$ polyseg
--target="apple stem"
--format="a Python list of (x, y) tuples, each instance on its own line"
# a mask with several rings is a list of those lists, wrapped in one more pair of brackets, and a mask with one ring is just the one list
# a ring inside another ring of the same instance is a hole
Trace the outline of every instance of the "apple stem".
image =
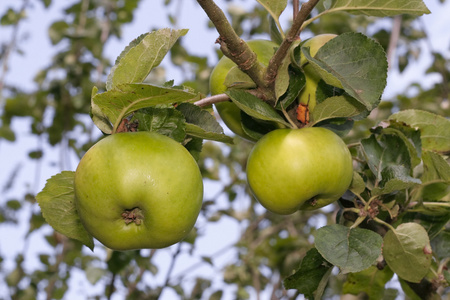
[(377, 218), (372, 219), (375, 221), (385, 226), (394, 232), (396, 231), (394, 227), (390, 224), (376, 217)]
[(361, 143), (357, 142), (359, 143), (353, 143), (347, 144), (347, 147), (350, 148), (357, 147), (361, 146)]
[(131, 223), (135, 223), (137, 225), (141, 225), (143, 218), (143, 214), (141, 209), (137, 207), (134, 208), (130, 210), (124, 210), (121, 215), (124, 220), (125, 224), (127, 225)]
[(282, 109), (282, 112), (285, 117), (289, 123), (291, 125), (292, 129), (297, 129), (299, 128), (292, 120), (285, 109)]

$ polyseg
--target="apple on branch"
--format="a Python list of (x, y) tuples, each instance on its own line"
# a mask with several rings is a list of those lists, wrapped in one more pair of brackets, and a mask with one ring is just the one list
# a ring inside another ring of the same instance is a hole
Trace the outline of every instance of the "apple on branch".
[(180, 241), (191, 231), (197, 219), (202, 205), (203, 191), (202, 176), (195, 160), (185, 147), (170, 138), (154, 132), (128, 132), (113, 134), (103, 139), (93, 146), (82, 158), (75, 173), (75, 195), (77, 210), (83, 225), (89, 233), (107, 247), (116, 250), (128, 250), (146, 248), (160, 248), (167, 247)]
[(300, 129), (278, 129), (270, 132), (257, 142), (249, 155), (247, 165), (247, 178), (249, 186), (256, 199), (269, 211), (280, 214), (291, 214), (299, 210), (311, 210), (323, 207), (339, 199), (348, 188), (352, 180), (353, 172), (352, 157), (347, 146), (340, 137), (328, 129), (317, 127), (309, 127)]

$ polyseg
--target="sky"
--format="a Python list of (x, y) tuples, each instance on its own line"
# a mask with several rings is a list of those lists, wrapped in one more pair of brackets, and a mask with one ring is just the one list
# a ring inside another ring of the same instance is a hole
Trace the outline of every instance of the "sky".
[[(63, 16), (62, 11), (69, 1), (54, 1), (50, 9), (45, 9), (40, 1), (32, 1), (33, 9), (29, 10), (30, 14), (20, 27), (20, 45), (23, 55), (14, 54), (9, 62), (10, 69), (7, 75), (7, 83), (19, 86), (31, 91), (35, 89), (33, 78), (37, 71), (49, 65), (53, 54), (57, 52), (51, 45), (47, 35), (47, 30), (51, 23)], [(18, 179), (14, 189), (8, 196), (23, 197), (24, 189), (35, 194), (44, 187), (46, 179), (61, 171), (55, 162), (60, 157), (60, 149), (46, 147), (44, 160), (41, 164), (21, 163), (27, 159), (29, 150), (38, 146), (38, 141), (29, 133), (29, 125), (26, 120), (14, 121), (14, 127), (19, 140), (15, 143), (0, 141), (0, 189), (2, 189), (13, 169), (21, 165)], [(184, 45), (196, 54), (208, 56), (212, 65), (216, 59), (213, 46), (218, 34), (213, 30), (205, 30), (207, 19), (204, 13), (194, 0), (184, 0), (181, 7), (182, 11), (178, 24), (179, 28), (190, 28), (183, 40)], [(111, 40), (106, 46), (106, 53), (113, 61), (116, 57), (129, 42), (144, 32), (154, 28), (171, 27), (167, 20), (161, 18), (161, 11), (168, 9), (159, 4), (163, 1), (148, 1), (142, 0), (133, 24), (125, 26), (122, 40)], [(5, 263), (6, 268), (11, 267), (15, 253), (24, 249), (30, 254), (28, 263), (31, 268), (39, 264), (35, 251), (52, 251), (42, 240), (42, 232), (49, 232), (47, 228), (34, 235), (24, 244), (24, 233), (27, 229), (27, 223), (20, 226), (0, 226), (0, 254), (8, 259)], [(205, 230), (205, 237), (199, 240), (197, 246), (198, 251), (196, 260), (191, 260), (186, 257), (175, 268), (175, 275), (200, 260), (201, 255), (209, 256), (232, 244), (240, 235), (241, 228), (234, 222), (226, 221), (219, 223), (209, 223)], [(449, 29), (450, 1), (443, 5), (439, 4), (437, 0), (424, 0), (432, 14), (423, 16), (422, 21), (430, 37), (432, 47), (450, 57), (450, 36)], [(424, 52), (418, 61), (411, 64), (402, 75), (393, 69), (389, 74), (387, 87), (383, 96), (388, 99), (401, 92), (413, 81), (420, 81), (424, 66), (428, 65), (430, 57)], [(75, 294), (88, 288), (101, 293), (100, 286), (91, 287), (83, 278), (81, 271), (73, 282), (74, 290), (70, 292)], [(160, 271), (164, 275), (174, 247), (167, 251), (162, 251), (157, 260), (161, 262)], [(233, 259), (234, 253), (226, 250), (215, 262), (218, 268)], [(22, 1), (12, 0), (0, 0), (0, 16), (9, 6), (18, 7)], [(221, 276), (213, 268), (199, 268), (199, 273), (219, 280)], [(0, 41), (9, 41), (12, 32), (0, 26)], [(77, 157), (71, 156), (65, 168), (73, 171), (77, 164)], [(214, 194), (217, 186), (208, 183), (205, 189), (206, 196)], [(168, 77), (179, 81), (182, 75), (173, 71)], [(250, 5), (251, 1), (235, 1), (240, 5)], [(220, 7), (226, 8), (225, 1), (216, 1)], [(437, 78), (430, 78), (425, 84), (432, 84)], [(169, 290), (163, 299), (170, 299), (171, 295)], [(0, 195), (0, 201), (6, 201), (5, 195)], [(35, 211), (39, 209), (35, 204), (31, 209)], [(23, 218), (27, 219), (27, 213), (23, 212)], [(175, 7), (169, 7), (173, 13)], [(3, 288), (0, 283), (0, 295)], [(105, 253), (95, 252), (101, 256)]]

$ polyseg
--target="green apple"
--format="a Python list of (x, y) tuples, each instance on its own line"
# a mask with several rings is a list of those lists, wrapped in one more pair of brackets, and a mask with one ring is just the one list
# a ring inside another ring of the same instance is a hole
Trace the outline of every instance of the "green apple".
[(267, 134), (256, 143), (248, 158), (247, 167), (247, 180), (250, 188), (256, 199), (268, 210), (280, 214), (290, 214), (300, 210), (311, 210), (323, 207), (339, 199), (349, 187), (353, 177), (352, 157), (346, 145), (338, 135), (328, 129), (317, 127), (308, 127), (300, 129), (277, 129)]
[[(317, 86), (321, 78), (314, 69), (308, 62), (305, 56), (301, 54), (300, 60), (300, 64), (305, 74), (305, 78), (306, 80), (305, 85), (301, 92), (299, 96), (299, 103), (307, 105), (310, 112), (314, 110), (316, 103), (316, 94)], [(302, 43), (301, 47), (310, 47), (310, 55), (314, 57), (320, 48), (326, 43), (338, 35), (332, 34), (321, 34), (309, 39)]]
[[(210, 77), (210, 91), (212, 95), (222, 94), (227, 90), (227, 86), (225, 84), (225, 80), (231, 69), (236, 74), (234, 75), (245, 77), (247, 76), (244, 72), (235, 69), (236, 65), (232, 60), (225, 56), (223, 56), (213, 70)], [(233, 102), (222, 102), (214, 104), (221, 118), (229, 129), (236, 134), (248, 140), (254, 141), (254, 139), (247, 135), (244, 131), (241, 124), (241, 111)], [(278, 45), (272, 41), (266, 40), (253, 40), (247, 42), (248, 46), (256, 53), (258, 62), (265, 66), (267, 66)], [(246, 80), (251, 80), (249, 76)]]
[(153, 132), (129, 132), (113, 134), (99, 141), (83, 156), (76, 170), (74, 183), (77, 212), (84, 226), (89, 233), (107, 247), (118, 251), (147, 248), (161, 248), (169, 246), (181, 240), (192, 230), (202, 206), (203, 190), (202, 176), (195, 160), (183, 146), (170, 138)]

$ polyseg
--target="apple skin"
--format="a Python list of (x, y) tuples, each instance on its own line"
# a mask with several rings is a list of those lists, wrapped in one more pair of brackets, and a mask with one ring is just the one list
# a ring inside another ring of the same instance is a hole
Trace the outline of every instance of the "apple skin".
[[(301, 92), (299, 96), (299, 103), (307, 105), (310, 112), (314, 110), (316, 103), (316, 94), (317, 86), (321, 78), (314, 69), (308, 62), (305, 56), (301, 55), (300, 60), (300, 64), (305, 74), (305, 78), (306, 80), (305, 85)], [(338, 35), (332, 34), (321, 34), (307, 40), (302, 43), (302, 47), (310, 47), (310, 55), (314, 57), (320, 48), (326, 43)]]
[(353, 176), (352, 157), (346, 145), (339, 136), (327, 129), (318, 127), (309, 127), (300, 129), (277, 129), (267, 134), (256, 143), (249, 156), (247, 164), (247, 180), (250, 188), (255, 197), (267, 210), (279, 214), (291, 214), (299, 210), (314, 210), (325, 206), (339, 199), (349, 187)]
[[(226, 102), (222, 102), (214, 104), (218, 113), (225, 124), (232, 132), (250, 141), (254, 141), (254, 139), (249, 136), (243, 131), (241, 123), (241, 111), (235, 104), (230, 101)], [(232, 60), (225, 56), (223, 56), (213, 70), (210, 77), (210, 89), (211, 95), (223, 94), (227, 89), (224, 83), (227, 75), (231, 68), (235, 67), (236, 65)], [(265, 66), (267, 66), (278, 45), (272, 41), (266, 40), (252, 40), (247, 42), (248, 46), (254, 51), (257, 56), (258, 62)]]
[[(180, 241), (190, 232), (196, 221), (202, 205), (203, 191), (202, 177), (196, 161), (183, 146), (170, 138), (153, 132), (128, 132), (113, 134), (99, 141), (83, 156), (76, 170), (74, 184), (77, 211), (84, 226), (89, 233), (107, 247), (118, 251), (147, 248), (160, 248), (167, 247)], [(132, 215), (128, 215), (128, 225), (122, 214), (136, 208), (139, 221), (132, 222)]]

